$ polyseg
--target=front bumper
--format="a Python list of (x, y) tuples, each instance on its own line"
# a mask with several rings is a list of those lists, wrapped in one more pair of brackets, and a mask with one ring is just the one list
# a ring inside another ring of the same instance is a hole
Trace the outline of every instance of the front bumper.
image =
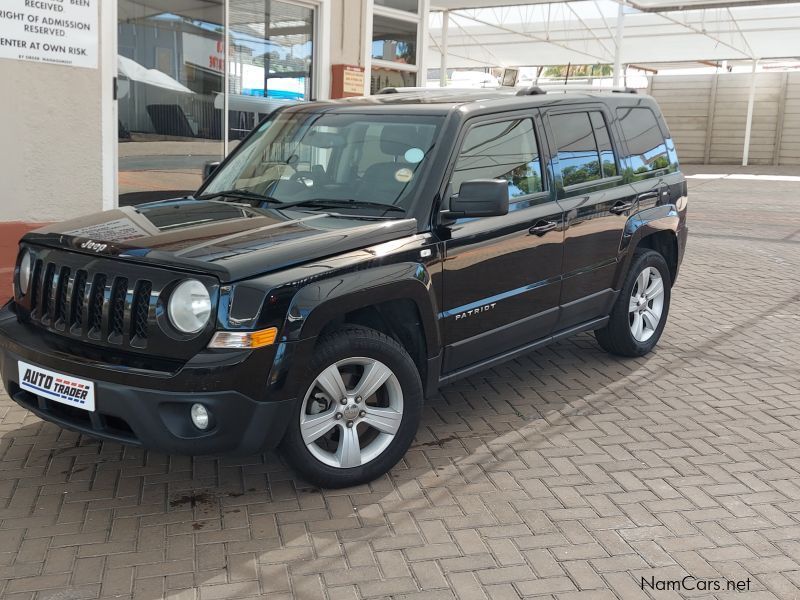
[[(170, 453), (193, 455), (224, 454), (243, 455), (257, 453), (276, 446), (280, 442), (297, 402), (287, 388), (287, 365), (295, 355), (296, 345), (285, 344), (253, 351), (217, 352), (202, 353), (174, 372), (155, 371), (123, 364), (111, 364), (64, 351), (61, 338), (18, 322), (10, 304), (0, 309), (0, 376), (7, 392), (14, 401), (43, 419), (93, 437)], [(95, 383), (96, 410), (92, 413), (55, 402), (19, 388), (17, 364), (20, 360), (62, 373), (88, 379)], [(212, 413), (212, 425), (208, 431), (199, 431), (190, 421), (190, 406), (198, 402), (204, 404)]]

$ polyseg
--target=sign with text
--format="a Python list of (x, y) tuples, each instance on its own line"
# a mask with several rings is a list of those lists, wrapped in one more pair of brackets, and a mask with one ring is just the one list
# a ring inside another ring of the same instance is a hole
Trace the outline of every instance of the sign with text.
[(332, 66), (331, 98), (340, 98), (364, 95), (365, 81), (365, 75), (363, 67), (351, 65), (338, 64)]
[(361, 97), (364, 93), (365, 78), (364, 70), (360, 68), (345, 67), (343, 71), (343, 91), (345, 95), (353, 94)]
[(13, 59), (88, 68), (97, 68), (99, 36), (98, 31), (98, 9), (100, 0), (1, 0), (0, 5), (0, 58)]

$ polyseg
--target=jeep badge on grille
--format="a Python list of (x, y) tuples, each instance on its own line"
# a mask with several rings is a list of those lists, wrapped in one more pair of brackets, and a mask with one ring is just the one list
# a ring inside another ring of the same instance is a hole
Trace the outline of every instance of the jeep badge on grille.
[(85, 249), (92, 250), (96, 252), (101, 252), (105, 250), (109, 245), (100, 243), (89, 240), (79, 245), (80, 247)]

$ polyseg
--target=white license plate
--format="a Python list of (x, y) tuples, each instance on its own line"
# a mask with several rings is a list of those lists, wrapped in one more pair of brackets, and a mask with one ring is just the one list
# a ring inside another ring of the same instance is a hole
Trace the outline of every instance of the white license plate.
[(55, 372), (20, 361), (18, 362), (19, 386), (23, 389), (57, 402), (92, 412), (95, 411), (94, 382)]

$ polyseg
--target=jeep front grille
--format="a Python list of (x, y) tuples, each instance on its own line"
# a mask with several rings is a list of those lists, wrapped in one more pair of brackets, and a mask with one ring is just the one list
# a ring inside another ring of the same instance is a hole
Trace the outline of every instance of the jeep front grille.
[[(30, 317), (33, 322), (58, 332), (67, 333), (94, 341), (101, 341), (117, 346), (129, 346), (140, 349), (146, 348), (149, 335), (149, 321), (152, 281), (142, 279), (132, 282), (128, 278), (100, 272), (90, 272), (85, 269), (73, 269), (47, 260), (36, 259), (30, 290)], [(125, 336), (127, 322), (130, 334)]]
[[(182, 272), (176, 269), (132, 260), (128, 257), (110, 257), (26, 243), (22, 246), (32, 253), (33, 265), (31, 280), (27, 290), (17, 290), (15, 302), (20, 320), (64, 339), (60, 350), (116, 364), (137, 365), (157, 365), (156, 370), (168, 370), (190, 359), (205, 349), (213, 333), (212, 325), (192, 337), (174, 330), (163, 306), (170, 292), (181, 280), (191, 277), (202, 281), (215, 300), (220, 280), (210, 275), (196, 272)], [(52, 340), (57, 346), (60, 340)]]

